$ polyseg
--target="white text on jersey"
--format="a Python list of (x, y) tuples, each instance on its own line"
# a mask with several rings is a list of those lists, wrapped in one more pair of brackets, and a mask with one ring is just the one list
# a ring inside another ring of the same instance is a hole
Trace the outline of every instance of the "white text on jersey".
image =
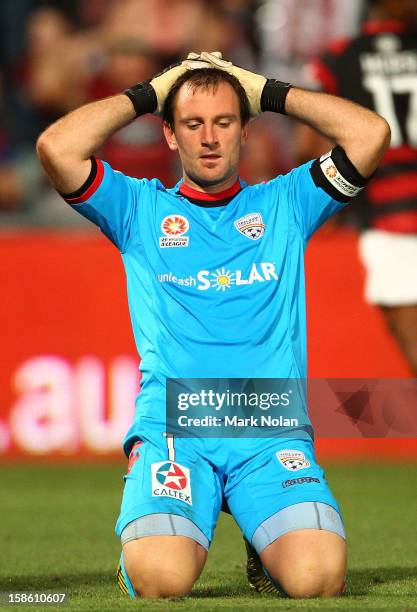
[(214, 271), (204, 269), (199, 271), (195, 277), (191, 275), (185, 278), (178, 277), (171, 272), (164, 274), (160, 274), (157, 276), (159, 283), (174, 283), (182, 286), (195, 287), (200, 291), (204, 291), (211, 288), (217, 291), (225, 291), (233, 285), (239, 286), (244, 285), (251, 285), (256, 282), (261, 282), (278, 281), (278, 276), (275, 268), (275, 264), (270, 262), (262, 262), (258, 264), (253, 263), (249, 272), (245, 272), (239, 269), (233, 271), (224, 267), (218, 268)]

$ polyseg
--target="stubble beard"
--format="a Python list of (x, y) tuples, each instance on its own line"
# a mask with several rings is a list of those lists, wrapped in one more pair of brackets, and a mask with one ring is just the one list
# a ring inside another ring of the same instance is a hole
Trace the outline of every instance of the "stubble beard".
[(195, 184), (201, 187), (208, 187), (215, 186), (219, 184), (223, 183), (229, 179), (232, 175), (234, 171), (234, 168), (229, 168), (224, 174), (218, 177), (211, 179), (206, 179), (191, 172), (186, 172), (188, 178), (192, 180)]

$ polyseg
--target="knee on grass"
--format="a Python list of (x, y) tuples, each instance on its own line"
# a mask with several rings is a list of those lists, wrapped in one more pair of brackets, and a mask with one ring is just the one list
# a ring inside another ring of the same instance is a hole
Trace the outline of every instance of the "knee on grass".
[(136, 571), (130, 571), (129, 576), (130, 580), (135, 591), (138, 596), (144, 598), (171, 598), (182, 597), (188, 594), (191, 590), (193, 586), (193, 580), (182, 575), (181, 572), (170, 568), (160, 566), (153, 568), (149, 567)]
[(290, 598), (317, 598), (321, 597), (326, 598), (335, 597), (342, 594), (344, 587), (344, 578), (337, 574), (316, 572), (310, 570), (302, 571), (296, 570), (287, 575), (280, 577), (279, 583), (281, 587)]
[(140, 538), (125, 542), (123, 547), (124, 567), (134, 590), (140, 597), (149, 598), (157, 598), (180, 597), (187, 595), (191, 590), (202, 570), (208, 552), (198, 543), (189, 537), (176, 535), (159, 535)]
[(290, 598), (336, 597), (343, 592), (347, 563), (347, 556), (346, 543), (343, 537), (333, 532), (321, 529), (302, 529), (293, 531), (281, 536), (262, 551), (261, 558), (265, 568), (273, 579)]

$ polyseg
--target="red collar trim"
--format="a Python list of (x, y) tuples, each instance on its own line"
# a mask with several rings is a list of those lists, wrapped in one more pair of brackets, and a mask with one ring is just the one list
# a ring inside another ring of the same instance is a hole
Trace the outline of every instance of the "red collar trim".
[(380, 33), (387, 32), (391, 32), (398, 33), (403, 32), (406, 28), (406, 24), (403, 22), (395, 20), (376, 20), (365, 22), (362, 26), (363, 32), (370, 35)]
[(220, 192), (214, 193), (207, 193), (199, 191), (190, 187), (182, 182), (179, 188), (179, 193), (187, 197), (197, 200), (205, 201), (209, 202), (213, 202), (226, 199), (234, 196), (241, 190), (241, 186), (239, 180), (236, 180), (235, 184), (226, 190)]

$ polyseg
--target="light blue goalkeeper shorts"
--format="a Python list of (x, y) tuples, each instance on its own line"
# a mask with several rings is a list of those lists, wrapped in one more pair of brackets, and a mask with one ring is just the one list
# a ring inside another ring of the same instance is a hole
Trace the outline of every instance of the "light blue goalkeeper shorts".
[(172, 534), (189, 536), (208, 550), (221, 508), (227, 507), (247, 540), (252, 543), (258, 553), (278, 537), (290, 531), (303, 528), (317, 528), (335, 532), (344, 538), (344, 529), (338, 505), (330, 490), (323, 471), (316, 462), (312, 440), (280, 439), (210, 439), (172, 438), (154, 434), (136, 443), (131, 452), (120, 514), (116, 526), (116, 532), (123, 542), (146, 536)]

